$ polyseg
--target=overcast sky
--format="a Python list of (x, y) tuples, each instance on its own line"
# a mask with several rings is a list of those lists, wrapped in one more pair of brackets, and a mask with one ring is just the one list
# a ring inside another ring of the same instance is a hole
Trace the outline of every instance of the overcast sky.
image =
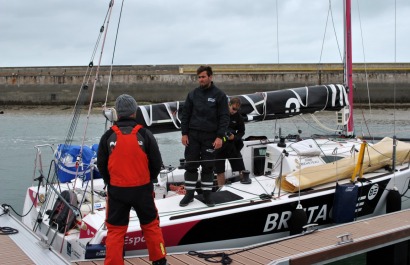
[[(115, 65), (200, 64), (312, 63), (338, 63), (342, 61), (339, 49), (343, 49), (343, 7), (342, 0), (331, 0), (332, 16), (328, 16), (329, 0), (209, 0), (205, 1), (189, 0), (125, 0), (123, 10), (114, 60)], [(77, 66), (88, 65), (101, 27), (107, 12), (109, 0), (0, 0), (0, 67), (29, 66)], [(353, 42), (353, 62), (410, 62), (410, 0), (352, 0)], [(122, 0), (116, 0), (110, 21), (106, 43), (101, 64), (106, 65), (112, 62), (113, 46)], [(94, 64), (98, 62), (97, 55)], [(397, 7), (395, 16), (395, 3)]]

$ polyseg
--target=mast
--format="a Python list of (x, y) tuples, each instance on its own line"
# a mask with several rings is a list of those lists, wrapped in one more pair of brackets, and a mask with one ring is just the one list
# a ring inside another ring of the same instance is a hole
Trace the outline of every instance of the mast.
[(353, 109), (353, 89), (352, 66), (352, 40), (351, 17), (351, 0), (345, 0), (344, 3), (345, 21), (344, 34), (345, 46), (345, 57), (344, 68), (345, 66), (344, 73), (344, 80), (346, 88), (347, 86), (349, 105), (349, 119), (347, 124), (346, 133), (347, 136), (352, 136), (354, 133)]

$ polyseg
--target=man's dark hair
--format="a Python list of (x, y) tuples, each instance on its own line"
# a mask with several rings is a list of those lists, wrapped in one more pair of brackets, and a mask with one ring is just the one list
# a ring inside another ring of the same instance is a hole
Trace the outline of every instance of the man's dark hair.
[(213, 72), (211, 66), (200, 66), (197, 70), (197, 75), (198, 75), (202, 72), (206, 71), (208, 76), (214, 75), (213, 74)]
[(237, 105), (241, 106), (241, 101), (239, 97), (231, 97), (229, 103), (232, 105), (234, 105), (239, 104)]

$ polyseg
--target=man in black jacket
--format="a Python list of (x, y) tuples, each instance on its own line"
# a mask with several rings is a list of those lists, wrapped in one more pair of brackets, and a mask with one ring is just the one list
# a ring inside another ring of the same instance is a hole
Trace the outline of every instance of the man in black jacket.
[(243, 184), (250, 184), (251, 180), (247, 177), (246, 181), (243, 177), (242, 171), (246, 169), (245, 168), (242, 156), (240, 152), (244, 145), (242, 139), (245, 133), (245, 127), (243, 118), (239, 112), (241, 105), (241, 101), (239, 97), (232, 97), (229, 103), (230, 121), (226, 135), (224, 139), (222, 148), (217, 151), (216, 154), (215, 171), (217, 174), (217, 178), (218, 186), (222, 187), (225, 183), (225, 161), (227, 158), (231, 165), (232, 171), (238, 171), (240, 174), (240, 182)]
[(128, 226), (131, 207), (136, 211), (147, 246), (150, 260), (156, 265), (166, 264), (166, 251), (162, 232), (159, 226), (159, 219), (153, 196), (153, 180), (157, 178), (162, 165), (162, 159), (157, 142), (150, 131), (137, 124), (135, 119), (138, 106), (134, 98), (124, 93), (117, 98), (115, 106), (119, 120), (101, 137), (98, 149), (97, 158), (97, 165), (107, 187), (108, 195), (106, 225), (108, 229), (106, 241), (106, 256), (104, 264), (123, 265), (124, 240)]
[(213, 184), (213, 169), (215, 156), (214, 152), (222, 146), (222, 141), (229, 123), (228, 99), (224, 92), (217, 88), (212, 81), (213, 74), (211, 66), (200, 66), (197, 70), (197, 74), (200, 86), (191, 91), (188, 95), (184, 103), (181, 121), (182, 137), (181, 141), (185, 148), (185, 172), (184, 176), (186, 193), (184, 197), (180, 202), (181, 207), (186, 206), (193, 201), (197, 181), (198, 181), (198, 169), (201, 165), (201, 186), (205, 204), (210, 207), (215, 205), (211, 197), (211, 193)]

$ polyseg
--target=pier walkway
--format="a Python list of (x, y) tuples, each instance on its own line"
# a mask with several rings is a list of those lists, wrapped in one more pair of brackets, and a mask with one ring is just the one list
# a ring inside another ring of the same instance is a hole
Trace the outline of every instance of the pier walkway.
[(3, 214), (3, 208), (0, 207), (0, 228), (0, 264), (5, 265), (29, 265), (33, 264), (50, 265), (55, 265), (70, 264), (55, 251), (50, 249), (41, 247), (39, 243), (41, 239), (14, 217), (7, 214)]
[[(252, 246), (246, 248), (211, 252), (204, 252), (198, 253), (208, 256), (212, 263), (207, 261), (203, 258), (186, 254), (177, 254), (167, 256), (169, 265), (192, 265), (215, 264), (215, 261), (221, 260), (221, 254), (232, 260), (231, 265), (273, 264), (288, 265), (311, 264), (323, 264), (388, 246), (404, 242), (404, 254), (408, 264), (410, 260), (409, 254), (410, 248), (410, 209), (380, 216), (321, 229), (314, 232)], [(39, 238), (23, 226), (13, 217), (3, 214), (0, 218), (0, 227), (11, 227), (18, 230), (18, 234), (0, 235), (0, 258), (1, 264), (67, 264), (56, 251), (42, 248), (38, 243)], [(133, 258), (127, 258), (125, 264), (146, 265), (150, 263), (147, 257), (137, 257)], [(72, 265), (90, 265), (103, 264), (104, 260), (73, 262)]]
[[(302, 265), (319, 263), (323, 264), (338, 260), (393, 244), (410, 240), (410, 210), (405, 210), (371, 218), (318, 230), (312, 233), (283, 240), (278, 240), (263, 244), (242, 249), (238, 249), (226, 251), (210, 252), (201, 252), (201, 254), (210, 255), (219, 253), (225, 253), (232, 261), (231, 265), (260, 265), (264, 264), (293, 265)], [(193, 265), (214, 264), (196, 256), (192, 256), (187, 254), (169, 255), (167, 258), (170, 265)], [(150, 264), (147, 258), (128, 258), (126, 264)], [(103, 261), (95, 261), (91, 262), (81, 262), (75, 263), (80, 265), (103, 264)], [(210, 258), (214, 261), (221, 260), (221, 257)]]

